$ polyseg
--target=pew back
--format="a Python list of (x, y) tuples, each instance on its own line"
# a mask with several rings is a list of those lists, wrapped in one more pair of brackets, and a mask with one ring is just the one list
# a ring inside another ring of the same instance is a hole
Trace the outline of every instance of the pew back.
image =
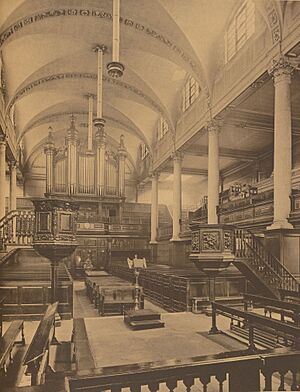
[(37, 385), (44, 382), (44, 375), (46, 371), (48, 362), (50, 344), (55, 334), (55, 315), (57, 311), (58, 306), (58, 302), (57, 302), (48, 306), (48, 307), (43, 317), (40, 322), (32, 340), (29, 346), (23, 361), (23, 365), (27, 366), (27, 372), (31, 374), (31, 385)]

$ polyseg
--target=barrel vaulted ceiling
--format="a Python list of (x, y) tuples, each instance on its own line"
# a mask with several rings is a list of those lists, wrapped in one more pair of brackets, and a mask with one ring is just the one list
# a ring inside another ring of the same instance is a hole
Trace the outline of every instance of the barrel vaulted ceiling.
[[(108, 49), (104, 56), (104, 65), (111, 60), (112, 28), (112, 0), (0, 0), (0, 18), (2, 38), (1, 52), (5, 71), (8, 99), (7, 111), (14, 110), (19, 141), (23, 142), (26, 154), (30, 155), (47, 135), (48, 127), (52, 127), (59, 143), (63, 132), (68, 128), (71, 113), (75, 114), (77, 127), (83, 138), (86, 131), (88, 103), (85, 94), (96, 94), (97, 55), (92, 50), (96, 44), (104, 44)], [(215, 0), (213, 8), (210, 1), (188, 0), (188, 7), (186, 1), (170, 0), (121, 0), (120, 60), (125, 66), (124, 76), (120, 79), (113, 79), (104, 72), (104, 116), (106, 120), (106, 130), (116, 141), (123, 132), (129, 152), (135, 161), (140, 141), (150, 145), (159, 117), (164, 116), (173, 130), (180, 113), (182, 88), (187, 75), (192, 74), (204, 87), (214, 67), (213, 54), (223, 28), (235, 4), (235, 0)], [(19, 21), (21, 28), (15, 28), (12, 34), (3, 34)], [(209, 22), (213, 15), (216, 22), (212, 27)]]
[[(35, 157), (48, 133), (48, 127), (52, 126), (57, 145), (61, 144), (70, 122), (70, 115), (74, 114), (81, 139), (86, 137), (88, 109), (87, 93), (96, 95), (97, 56), (92, 49), (98, 44), (104, 44), (107, 48), (104, 58), (104, 65), (111, 61), (112, 31), (112, 0), (0, 0), (0, 47), (5, 74), (7, 93), (7, 113), (14, 111), (18, 141), (23, 143), (28, 161), (33, 153)], [(165, 117), (173, 131), (181, 114), (182, 90), (188, 75), (193, 75), (200, 84), (201, 89), (210, 91), (219, 66), (218, 61), (220, 46), (224, 41), (224, 31), (230, 17), (241, 3), (237, 0), (121, 0), (120, 60), (125, 66), (124, 76), (119, 79), (112, 79), (105, 70), (103, 77), (103, 115), (106, 120), (106, 131), (111, 139), (117, 142), (121, 134), (125, 134), (125, 143), (132, 161), (136, 162), (138, 147), (142, 141), (151, 148), (160, 115)]]

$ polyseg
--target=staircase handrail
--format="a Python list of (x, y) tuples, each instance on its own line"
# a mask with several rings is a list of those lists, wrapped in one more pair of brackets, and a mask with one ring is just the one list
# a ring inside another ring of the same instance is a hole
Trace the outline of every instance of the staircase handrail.
[[(295, 277), (290, 272), (280, 261), (279, 259), (266, 249), (264, 245), (261, 243), (260, 239), (255, 236), (250, 230), (244, 229), (236, 228), (235, 233), (235, 237), (238, 238), (237, 233), (240, 231), (242, 234), (241, 239), (243, 240), (249, 236), (250, 236), (252, 243), (256, 245), (256, 254), (260, 255), (262, 261), (269, 267), (279, 276), (282, 278), (282, 288), (290, 287), (289, 288), (296, 291), (300, 291), (300, 285)], [(251, 245), (246, 241), (244, 242), (248, 245)], [(252, 246), (252, 251), (255, 248)]]
[(29, 245), (32, 241), (34, 229), (33, 228), (35, 217), (34, 211), (30, 210), (21, 210), (13, 210), (4, 216), (0, 221), (0, 249), (6, 250), (7, 245), (15, 246), (18, 245)]
[(26, 209), (22, 210), (18, 209), (19, 210), (12, 210), (5, 215), (4, 217), (0, 219), (0, 228), (1, 228), (10, 220), (17, 216), (19, 216), (23, 214), (25, 215), (27, 214), (33, 216), (34, 214), (35, 213), (31, 210)]
[[(278, 287), (274, 286), (272, 280), (274, 281), (274, 275), (275, 275), (277, 279), (276, 279), (280, 286), (281, 287), (282, 286), (282, 282), (283, 280), (281, 276), (277, 274), (277, 273), (271, 266), (266, 263), (265, 262), (262, 256), (248, 243), (246, 243), (246, 246), (249, 247), (252, 252), (255, 253), (261, 262), (259, 267), (263, 267), (263, 269), (259, 269), (258, 267), (258, 270), (264, 277), (268, 282), (268, 284), (272, 285), (275, 289)], [(272, 274), (273, 277), (269, 277), (271, 276), (267, 274), (265, 268), (266, 268), (273, 273)]]

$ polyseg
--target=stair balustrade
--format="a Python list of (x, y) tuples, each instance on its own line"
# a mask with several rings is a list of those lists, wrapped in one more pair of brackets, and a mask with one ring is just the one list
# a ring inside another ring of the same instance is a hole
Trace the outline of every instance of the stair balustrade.
[(13, 210), (0, 220), (0, 249), (5, 250), (7, 246), (12, 245), (12, 246), (17, 245), (30, 245), (32, 242), (34, 230), (35, 216), (34, 212), (30, 210)]
[(280, 289), (298, 292), (300, 291), (300, 287), (298, 281), (276, 257), (270, 253), (256, 236), (246, 229), (241, 229), (237, 228), (235, 231), (235, 255), (236, 259), (245, 262), (253, 272), (254, 272), (261, 278), (264, 283), (279, 293)]

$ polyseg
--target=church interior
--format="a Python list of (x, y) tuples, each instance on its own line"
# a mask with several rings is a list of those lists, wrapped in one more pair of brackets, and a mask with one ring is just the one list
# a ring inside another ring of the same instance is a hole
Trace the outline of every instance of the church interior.
[(0, 390), (8, 392), (96, 392), (100, 391), (163, 392), (300, 390), (300, 0), (0, 0)]

